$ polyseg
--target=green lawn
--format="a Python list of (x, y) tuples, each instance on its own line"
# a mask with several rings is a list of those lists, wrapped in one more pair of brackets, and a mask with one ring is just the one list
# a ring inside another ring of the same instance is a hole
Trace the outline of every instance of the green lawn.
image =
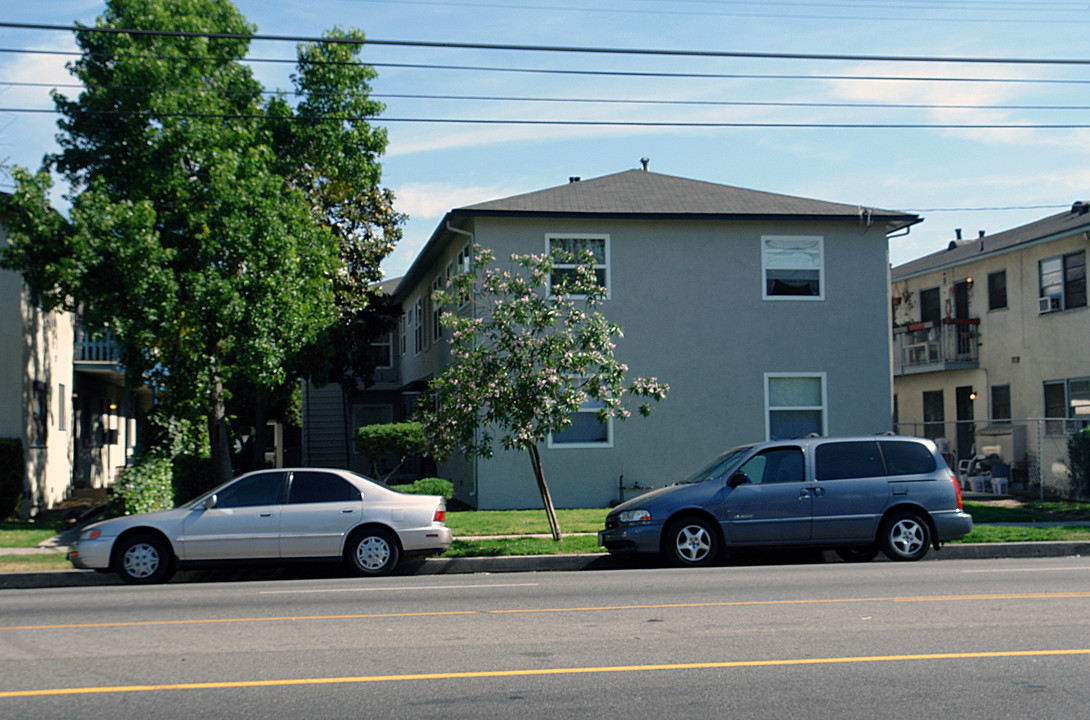
[(0, 548), (18, 548), (33, 547), (64, 530), (66, 526), (60, 523), (28, 523), (13, 521), (0, 522)]
[[(456, 537), (467, 536), (548, 534), (550, 530), (544, 509), (530, 510), (447, 512), (446, 523)], [(557, 509), (558, 520), (562, 533), (595, 533), (604, 528), (604, 522), (608, 509)]]

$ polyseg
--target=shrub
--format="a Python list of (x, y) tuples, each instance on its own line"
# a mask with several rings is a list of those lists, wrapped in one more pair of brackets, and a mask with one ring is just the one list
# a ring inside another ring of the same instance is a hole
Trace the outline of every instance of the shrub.
[(117, 481), (111, 489), (111, 498), (106, 515), (112, 517), (169, 509), (174, 506), (173, 475), (172, 463), (170, 459), (148, 454), (140, 459), (134, 465), (123, 470)]
[(1070, 437), (1068, 443), (1069, 471), (1071, 475), (1073, 486), (1072, 490), (1075, 495), (1081, 497), (1090, 496), (1090, 426)]
[[(372, 475), (382, 483), (392, 476), (411, 455), (422, 453), (424, 446), (424, 437), (421, 424), (417, 422), (378, 424), (366, 425), (359, 428), (355, 440), (356, 449), (370, 459), (372, 467)], [(394, 455), (397, 459), (396, 466), (380, 478), (377, 471), (377, 460), (386, 455)]]
[(436, 495), (441, 495), (447, 503), (453, 498), (453, 482), (444, 479), (431, 477), (419, 479), (410, 484), (390, 486), (396, 491), (409, 494)]
[(24, 490), (25, 463), (21, 440), (17, 438), (0, 438), (0, 519), (5, 519), (12, 515), (18, 510), (18, 506)]

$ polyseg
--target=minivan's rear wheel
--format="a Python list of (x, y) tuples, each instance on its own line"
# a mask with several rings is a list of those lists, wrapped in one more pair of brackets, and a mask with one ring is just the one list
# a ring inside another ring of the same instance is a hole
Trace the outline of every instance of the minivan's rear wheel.
[(116, 550), (114, 567), (118, 575), (124, 582), (132, 584), (149, 584), (165, 582), (172, 573), (172, 559), (168, 549), (162, 541), (151, 535), (134, 535), (123, 540)]
[(882, 522), (879, 533), (879, 543), (882, 550), (891, 560), (906, 561), (913, 561), (921, 559), (927, 554), (931, 541), (931, 532), (928, 523), (917, 514), (910, 512), (898, 512), (889, 516)]
[(715, 530), (707, 520), (697, 517), (684, 517), (672, 523), (668, 528), (664, 544), (664, 551), (670, 563), (679, 567), (693, 567), (709, 565), (718, 555), (718, 540)]
[(378, 528), (361, 530), (352, 536), (346, 546), (345, 555), (346, 564), (357, 574), (366, 576), (387, 574), (393, 571), (399, 560), (400, 550), (396, 540), (388, 531)]
[(867, 562), (875, 558), (879, 552), (879, 548), (875, 545), (869, 546), (835, 548), (836, 553), (844, 562)]

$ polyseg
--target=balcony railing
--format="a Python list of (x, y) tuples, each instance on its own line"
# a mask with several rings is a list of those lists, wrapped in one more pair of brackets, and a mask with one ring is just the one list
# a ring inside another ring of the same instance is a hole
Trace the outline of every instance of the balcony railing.
[(979, 364), (979, 318), (946, 319), (938, 323), (929, 322), (894, 328), (893, 334), (894, 352), (894, 374), (906, 374), (958, 369), (976, 368)]
[(75, 363), (90, 363), (106, 366), (118, 366), (121, 361), (121, 348), (111, 333), (106, 332), (95, 335), (86, 326), (78, 325), (76, 329), (75, 336), (74, 359)]

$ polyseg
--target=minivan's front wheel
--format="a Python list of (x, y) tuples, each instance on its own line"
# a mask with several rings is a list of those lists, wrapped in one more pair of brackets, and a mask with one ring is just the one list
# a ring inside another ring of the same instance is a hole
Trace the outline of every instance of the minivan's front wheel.
[(715, 530), (708, 521), (698, 517), (684, 517), (672, 523), (668, 528), (663, 550), (671, 564), (680, 567), (696, 567), (709, 565), (718, 555), (718, 540)]
[(879, 532), (879, 543), (883, 552), (892, 560), (901, 561), (914, 561), (922, 558), (927, 554), (931, 541), (930, 525), (917, 514), (909, 512), (897, 512), (884, 519)]

